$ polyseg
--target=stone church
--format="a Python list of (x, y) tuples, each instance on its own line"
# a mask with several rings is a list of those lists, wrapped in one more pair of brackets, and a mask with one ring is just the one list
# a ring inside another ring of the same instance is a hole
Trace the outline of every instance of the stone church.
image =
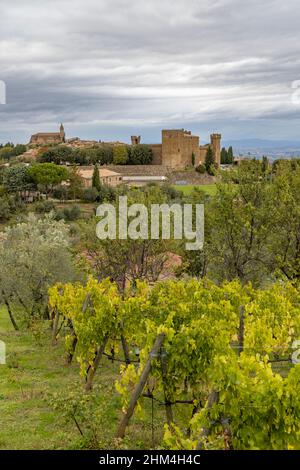
[(60, 127), (60, 131), (56, 133), (39, 133), (32, 135), (29, 144), (43, 145), (50, 144), (55, 144), (64, 143), (65, 141), (65, 133), (63, 124), (61, 124)]

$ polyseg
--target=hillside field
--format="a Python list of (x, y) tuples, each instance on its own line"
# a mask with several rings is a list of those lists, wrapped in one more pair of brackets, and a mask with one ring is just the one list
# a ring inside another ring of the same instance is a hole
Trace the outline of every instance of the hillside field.
[(173, 185), (173, 187), (177, 190), (178, 190), (182, 191), (185, 195), (189, 195), (194, 189), (195, 188), (199, 189), (203, 191), (208, 195), (211, 196), (215, 195), (216, 191), (216, 185), (214, 184), (209, 184), (205, 185)]
[[(50, 402), (52, 396), (56, 393), (61, 397), (71, 392), (80, 393), (84, 396), (84, 379), (79, 376), (79, 365), (75, 362), (70, 366), (66, 366), (64, 342), (62, 338), (58, 345), (53, 347), (50, 341), (50, 333), (48, 329), (41, 333), (36, 330), (16, 332), (12, 329), (6, 310), (2, 308), (0, 312), (0, 339), (6, 343), (7, 365), (0, 365), (0, 414), (1, 418), (0, 439), (0, 450), (73, 449), (90, 448), (90, 441), (81, 436), (74, 423), (64, 418), (59, 411), (54, 410)], [(105, 358), (96, 376), (94, 390), (99, 404), (98, 408), (100, 415), (97, 421), (97, 435), (101, 448), (119, 448), (114, 439), (114, 434), (121, 415), (121, 400), (115, 388), (115, 381), (118, 377), (119, 363), (113, 363)], [(155, 406), (153, 421), (153, 441), (152, 437), (152, 428), (149, 424), (152, 417), (151, 402), (147, 399), (146, 412), (143, 416), (133, 418), (121, 448), (141, 449), (157, 447), (161, 443), (163, 432), (163, 422), (164, 410), (159, 406)], [(87, 422), (79, 419), (79, 423), (85, 433)]]

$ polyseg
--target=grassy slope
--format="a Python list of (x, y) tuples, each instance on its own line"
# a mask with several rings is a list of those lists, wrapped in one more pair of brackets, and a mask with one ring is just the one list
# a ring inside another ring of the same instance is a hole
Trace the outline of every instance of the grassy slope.
[(202, 190), (203, 191), (207, 194), (211, 196), (215, 194), (216, 192), (216, 185), (214, 184), (210, 184), (206, 185), (173, 185), (174, 188), (181, 191), (185, 194), (188, 195), (192, 192), (195, 187)]
[(0, 338), (6, 343), (7, 353), (7, 365), (0, 365), (0, 413), (1, 417), (0, 440), (0, 449), (36, 449), (68, 447), (71, 440), (75, 439), (75, 431), (72, 426), (66, 426), (54, 412), (48, 407), (47, 398), (49, 392), (53, 392), (59, 387), (64, 387), (71, 383), (74, 378), (74, 367), (64, 368), (61, 360), (59, 348), (51, 348), (48, 342), (42, 346), (37, 344), (37, 340), (33, 338), (31, 333), (18, 333), (12, 330), (4, 309), (0, 313)]
[[(84, 386), (83, 381), (79, 374), (79, 369), (76, 363), (69, 367), (65, 365), (64, 359), (65, 353), (63, 341), (56, 347), (51, 346), (48, 332), (39, 339), (29, 332), (15, 332), (11, 326), (5, 310), (0, 308), (0, 339), (6, 343), (7, 353), (7, 365), (0, 365), (0, 414), (1, 418), (0, 437), (0, 449), (73, 449), (81, 446), (80, 436), (74, 425), (65, 421), (58, 411), (54, 411), (49, 405), (49, 396), (55, 392), (64, 393), (68, 389), (72, 389)], [(104, 359), (103, 364), (96, 377), (95, 382), (101, 386), (105, 408), (99, 431), (99, 439), (110, 447), (114, 444), (112, 440), (120, 417), (121, 406), (119, 397), (115, 389), (114, 383), (118, 376), (119, 364), (112, 365), (110, 361)], [(134, 418), (123, 445), (128, 448), (149, 448), (153, 447), (151, 436), (151, 401), (147, 400), (147, 408), (144, 418)], [(164, 412), (163, 407), (157, 406), (155, 410), (154, 424), (155, 434), (154, 446), (160, 446), (163, 431), (161, 417)]]

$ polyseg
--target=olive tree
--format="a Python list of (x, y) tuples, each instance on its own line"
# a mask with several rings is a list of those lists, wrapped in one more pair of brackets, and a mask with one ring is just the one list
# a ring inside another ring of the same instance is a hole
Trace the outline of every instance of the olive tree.
[(69, 247), (68, 227), (61, 221), (56, 221), (51, 213), (42, 218), (31, 214), (22, 222), (10, 227), (6, 227), (1, 235), (0, 248), (0, 262), (1, 266), (0, 279), (0, 301), (6, 305), (10, 318), (15, 329), (19, 329), (19, 321), (28, 326), (34, 318), (47, 318), (47, 293), (50, 286), (57, 282), (66, 282), (76, 277), (76, 270)]

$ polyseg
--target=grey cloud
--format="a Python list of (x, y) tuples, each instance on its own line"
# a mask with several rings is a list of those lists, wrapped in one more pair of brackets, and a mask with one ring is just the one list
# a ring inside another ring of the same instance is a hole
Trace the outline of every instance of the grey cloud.
[(126, 0), (2, 0), (0, 6), (0, 78), (7, 83), (8, 104), (0, 107), (1, 124), (0, 140), (27, 140), (31, 132), (55, 128), (60, 120), (65, 122), (68, 135), (78, 135), (100, 138), (128, 138), (130, 131), (141, 130), (146, 141), (159, 140), (159, 127), (190, 126), (206, 138), (210, 130), (219, 130), (229, 138), (241, 137), (251, 132), (255, 138), (263, 128), (266, 138), (288, 136), (296, 139), (300, 108), (291, 101), (291, 82), (300, 78), (299, 61), (299, 44), (300, 34), (298, 26), (300, 7), (298, 0), (274, 0), (241, 2), (236, 0), (152, 0), (137, 2)]

